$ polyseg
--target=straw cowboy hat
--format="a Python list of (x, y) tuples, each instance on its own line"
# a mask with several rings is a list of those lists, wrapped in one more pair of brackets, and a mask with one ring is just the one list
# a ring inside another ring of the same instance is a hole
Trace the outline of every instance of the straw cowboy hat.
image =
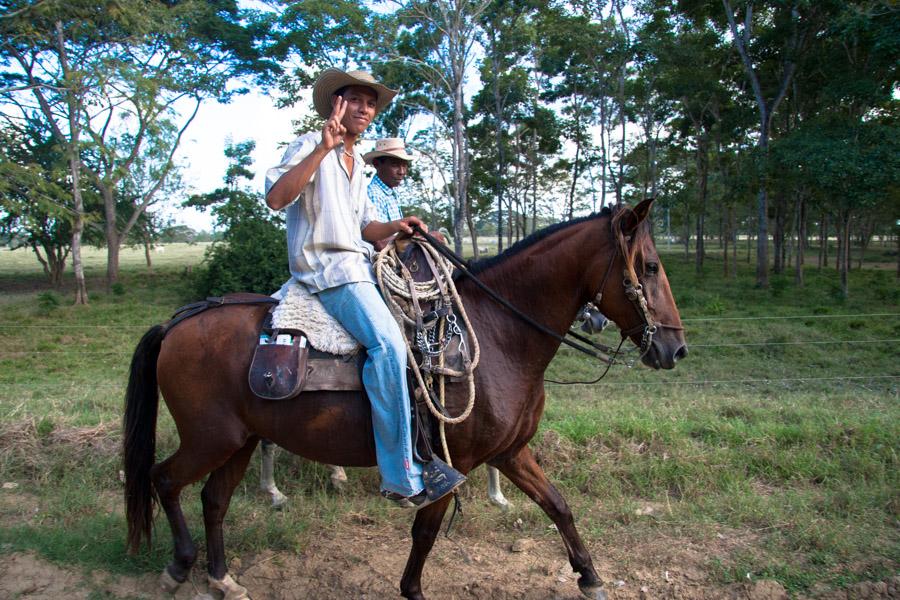
[(376, 141), (375, 149), (363, 155), (363, 158), (366, 164), (372, 164), (373, 159), (384, 156), (389, 156), (410, 162), (414, 160), (414, 156), (406, 152), (405, 143), (401, 138), (385, 138)]
[(359, 85), (373, 89), (377, 94), (376, 107), (376, 112), (380, 112), (394, 97), (397, 92), (376, 81), (370, 73), (359, 70), (345, 72), (335, 68), (328, 68), (321, 72), (314, 85), (313, 92), (313, 105), (320, 116), (327, 119), (332, 113), (332, 97), (337, 90), (347, 86)]

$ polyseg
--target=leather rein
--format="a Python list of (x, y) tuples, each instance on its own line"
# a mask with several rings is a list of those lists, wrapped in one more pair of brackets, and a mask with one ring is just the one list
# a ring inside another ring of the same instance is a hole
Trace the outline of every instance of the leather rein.
[[(653, 337), (660, 327), (682, 329), (678, 326), (654, 322), (649, 312), (649, 308), (641, 284), (632, 284), (626, 270), (624, 282), (626, 296), (635, 307), (643, 323), (621, 332), (622, 339), (616, 348), (597, 343), (570, 329), (563, 335), (559, 335), (520, 310), (484, 283), (469, 270), (463, 259), (418, 226), (413, 225), (413, 230), (420, 235), (463, 274), (469, 278), (493, 300), (509, 310), (523, 321), (561, 343), (606, 364), (606, 368), (601, 375), (592, 381), (559, 381), (544, 379), (548, 382), (562, 384), (594, 384), (606, 375), (613, 364), (623, 364), (630, 367), (647, 353), (651, 346)], [(618, 244), (614, 243), (615, 253), (608, 266), (593, 302), (598, 308), (617, 257), (621, 255)], [(641, 346), (625, 350), (621, 349), (626, 339), (642, 330)], [(621, 356), (635, 350), (639, 350), (640, 354), (630, 361), (619, 360)], [(568, 339), (566, 335), (573, 337), (581, 344)]]

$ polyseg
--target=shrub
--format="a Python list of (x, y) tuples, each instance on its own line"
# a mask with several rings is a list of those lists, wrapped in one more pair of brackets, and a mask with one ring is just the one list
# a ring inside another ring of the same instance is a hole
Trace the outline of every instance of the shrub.
[(270, 214), (258, 196), (247, 194), (235, 194), (223, 205), (214, 209), (217, 214), (219, 224), (227, 226), (222, 240), (213, 244), (207, 252), (203, 266), (196, 271), (194, 288), (199, 297), (216, 296), (232, 292), (251, 292), (269, 294), (275, 291), (289, 278), (287, 249), (284, 229), (279, 216)]

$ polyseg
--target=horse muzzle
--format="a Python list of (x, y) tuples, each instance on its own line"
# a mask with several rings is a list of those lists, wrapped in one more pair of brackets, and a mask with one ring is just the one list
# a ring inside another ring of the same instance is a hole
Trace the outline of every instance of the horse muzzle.
[(656, 370), (663, 369), (673, 369), (678, 361), (686, 357), (688, 353), (687, 345), (680, 341), (677, 341), (673, 344), (667, 344), (660, 340), (654, 338), (649, 349), (642, 357), (642, 362), (647, 366)]

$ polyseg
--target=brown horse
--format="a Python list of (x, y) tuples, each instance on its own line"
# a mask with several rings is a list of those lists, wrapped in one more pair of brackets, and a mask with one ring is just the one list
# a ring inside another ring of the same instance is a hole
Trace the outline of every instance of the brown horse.
[[(232, 305), (204, 312), (173, 327), (155, 326), (146, 333), (135, 350), (127, 393), (124, 436), (128, 543), (133, 552), (151, 532), (154, 499), (163, 507), (174, 535), (174, 559), (162, 574), (172, 587), (185, 580), (197, 556), (179, 503), (180, 490), (210, 473), (202, 495), (210, 584), (224, 590), (228, 600), (247, 597), (226, 573), (222, 525), (231, 497), (261, 436), (307, 459), (346, 466), (374, 466), (375, 458), (370, 407), (360, 394), (347, 392), (307, 392), (294, 401), (274, 402), (257, 399), (248, 389), (247, 372), (266, 306)], [(478, 278), (543, 325), (562, 335), (573, 321), (580, 306), (601, 294), (599, 308), (636, 344), (642, 344), (642, 361), (653, 369), (670, 368), (687, 353), (680, 318), (645, 220), (652, 202), (646, 200), (633, 209), (621, 206), (594, 215), (549, 227), (514, 245), (499, 256), (471, 265)], [(560, 343), (512, 314), (463, 277), (457, 286), (481, 346), (481, 362), (476, 374), (476, 402), (473, 414), (461, 424), (448, 426), (447, 435), (454, 466), (465, 474), (483, 462), (494, 466), (542, 508), (560, 531), (581, 592), (588, 598), (605, 598), (602, 585), (564, 499), (548, 480), (527, 445), (535, 433), (544, 408), (544, 373)], [(412, 529), (412, 549), (399, 587), (404, 598), (424, 600), (420, 577), (449, 503), (449, 496), (417, 512)], [(181, 436), (178, 450), (163, 462), (153, 464), (159, 387)], [(448, 386), (447, 406), (456, 415), (468, 399), (465, 385)]]

